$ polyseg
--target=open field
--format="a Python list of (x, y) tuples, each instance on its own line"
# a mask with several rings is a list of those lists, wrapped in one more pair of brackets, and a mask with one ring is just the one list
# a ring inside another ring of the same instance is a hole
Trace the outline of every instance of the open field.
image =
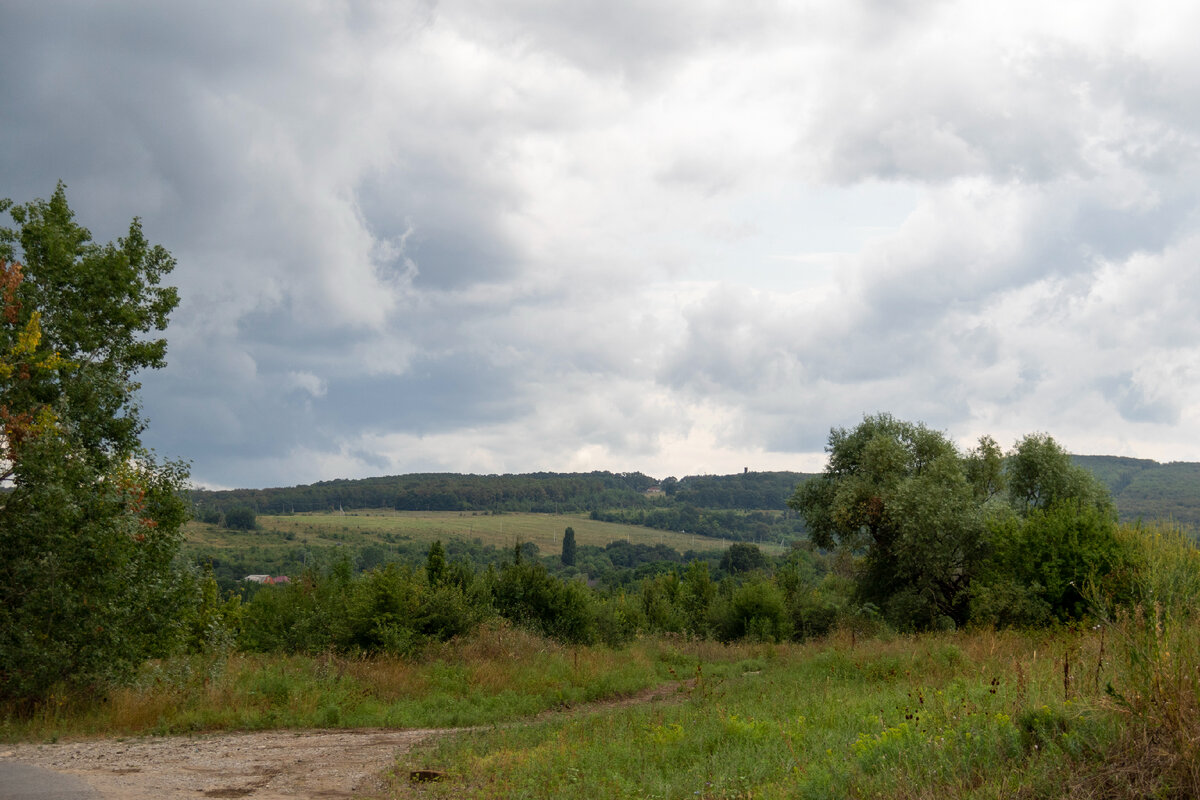
[[(674, 637), (643, 638), (629, 648), (569, 647), (503, 625), (433, 648), (417, 659), (259, 656), (195, 657), (148, 664), (135, 685), (85, 707), (50, 704), (29, 720), (5, 720), (0, 737), (11, 742), (194, 732), (327, 728), (416, 729), (463, 727), (454, 735), (397, 744), (393, 798), (547, 797), (640, 798), (1065, 798), (1188, 797), (1199, 784), (1189, 765), (1194, 763), (1196, 680), (1189, 666), (1178, 685), (1167, 687), (1178, 656), (1194, 665), (1196, 630), (1188, 625), (1165, 640), (1156, 628), (1119, 623), (1103, 629), (1062, 629), (1029, 633), (987, 631), (858, 639), (845, 632), (807, 644), (717, 644)], [(315, 732), (277, 742), (280, 768), (261, 779), (272, 787), (290, 778)], [(441, 782), (412, 785), (406, 777), (420, 768), (443, 774)], [(120, 758), (128, 760), (140, 745), (118, 740)], [(1158, 655), (1140, 649), (1157, 641), (1164, 647)], [(1169, 744), (1174, 733), (1184, 734), (1185, 745)], [(180, 739), (180, 747), (196, 750), (193, 739)], [(1173, 708), (1186, 713), (1172, 728)], [(155, 773), (149, 760), (135, 771)]]
[[(418, 512), (371, 509), (340, 513), (318, 512), (279, 516), (263, 515), (258, 516), (259, 531), (236, 531), (192, 521), (187, 528), (187, 541), (192, 549), (243, 549), (248, 546), (289, 549), (299, 546), (322, 547), (342, 545), (357, 548), (378, 544), (409, 542), (428, 544), (440, 539), (444, 542), (457, 538), (499, 548), (510, 548), (518, 541), (535, 543), (543, 555), (559, 555), (564, 531), (569, 526), (575, 530), (577, 544), (601, 546), (619, 540), (650, 545), (663, 544), (680, 552), (725, 549), (730, 541), (637, 526), (593, 521), (585, 515), (508, 513), (496, 514), (465, 512)], [(759, 546), (766, 552), (774, 554), (784, 550), (779, 545), (764, 543)]]

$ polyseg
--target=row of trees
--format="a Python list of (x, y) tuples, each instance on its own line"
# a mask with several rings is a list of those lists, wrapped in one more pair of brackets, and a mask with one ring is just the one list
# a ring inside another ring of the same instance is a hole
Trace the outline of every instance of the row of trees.
[(643, 526), (660, 530), (670, 530), (730, 541), (789, 542), (805, 536), (804, 522), (791, 512), (766, 510), (739, 511), (722, 509), (701, 508), (686, 503), (654, 508), (593, 510), (590, 515), (593, 520)]

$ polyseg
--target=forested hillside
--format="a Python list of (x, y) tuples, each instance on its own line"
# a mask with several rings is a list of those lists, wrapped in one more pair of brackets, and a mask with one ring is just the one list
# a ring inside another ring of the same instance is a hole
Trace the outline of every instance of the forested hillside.
[(690, 476), (679, 479), (671, 477), (661, 481), (640, 473), (616, 473), (598, 471), (587, 473), (537, 473), (512, 475), (417, 474), (350, 480), (335, 480), (297, 487), (194, 492), (193, 500), (198, 509), (247, 506), (262, 514), (336, 510), (340, 508), (387, 508), (416, 511), (487, 511), (563, 513), (678, 505), (735, 510), (786, 510), (786, 500), (806, 474), (794, 472), (749, 472), (726, 476)]
[(1121, 521), (1128, 522), (1159, 520), (1170, 520), (1194, 529), (1200, 529), (1200, 462), (1179, 462), (1161, 463), (1151, 460), (1109, 456), (1073, 456), (1074, 462), (1090, 470), (1108, 487), (1117, 506)]
[(646, 503), (645, 491), (658, 484), (656, 480), (640, 473), (616, 473), (595, 471), (590, 473), (538, 473), (518, 475), (470, 475), (446, 473), (414, 474), (352, 480), (336, 480), (295, 487), (222, 491), (196, 491), (193, 498), (198, 508), (217, 508), (223, 510), (238, 506), (249, 506), (259, 513), (271, 514), (335, 510), (341, 508), (389, 508), (418, 511), (497, 511), (550, 513), (591, 511), (596, 508), (622, 508)]

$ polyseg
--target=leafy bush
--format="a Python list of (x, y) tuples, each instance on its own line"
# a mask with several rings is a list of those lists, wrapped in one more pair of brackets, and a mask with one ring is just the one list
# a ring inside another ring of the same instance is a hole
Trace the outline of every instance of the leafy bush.
[(726, 641), (745, 638), (761, 641), (779, 642), (789, 638), (792, 632), (792, 624), (788, 614), (783, 593), (775, 583), (764, 579), (759, 579), (747, 583), (735, 589), (731, 598), (718, 612), (717, 627), (721, 638)]
[(237, 530), (255, 530), (257, 527), (257, 520), (255, 511), (251, 508), (247, 506), (238, 506), (225, 511), (223, 523), (224, 527)]

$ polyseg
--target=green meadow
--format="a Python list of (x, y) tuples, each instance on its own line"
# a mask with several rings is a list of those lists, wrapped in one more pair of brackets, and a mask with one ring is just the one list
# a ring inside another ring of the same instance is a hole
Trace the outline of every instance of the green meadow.
[[(464, 798), (728, 798), (1075, 798), (1192, 797), (1199, 786), (1195, 756), (1197, 685), (1193, 661), (1184, 675), (1168, 669), (1154, 677), (1125, 649), (1131, 627), (1083, 631), (1067, 629), (1033, 634), (982, 632), (855, 640), (846, 633), (805, 645), (762, 645), (721, 660), (705, 660), (685, 651), (659, 653), (674, 675), (692, 678), (672, 701), (639, 704), (594, 714), (561, 716), (534, 724), (472, 732), (441, 739), (398, 759), (393, 797)], [(404, 779), (416, 769), (440, 771), (444, 781), (416, 786)], [(1186, 652), (1196, 655), (1195, 634), (1186, 635)], [(1171, 677), (1174, 683), (1152, 690), (1154, 681)]]
[[(583, 514), (489, 513), (463, 512), (424, 512), (372, 509), (341, 512), (321, 512), (258, 516), (258, 530), (232, 530), (195, 521), (186, 524), (187, 550), (194, 554), (243, 551), (253, 547), (289, 551), (299, 546), (356, 548), (409, 542), (427, 545), (436, 540), (448, 541), (456, 538), (498, 548), (510, 548), (517, 542), (533, 542), (543, 555), (559, 555), (565, 527), (573, 527), (578, 545), (604, 546), (616, 540), (650, 545), (663, 544), (680, 552), (725, 549), (730, 541), (639, 526), (596, 521)], [(772, 554), (784, 551), (779, 545), (761, 544), (759, 549)]]

